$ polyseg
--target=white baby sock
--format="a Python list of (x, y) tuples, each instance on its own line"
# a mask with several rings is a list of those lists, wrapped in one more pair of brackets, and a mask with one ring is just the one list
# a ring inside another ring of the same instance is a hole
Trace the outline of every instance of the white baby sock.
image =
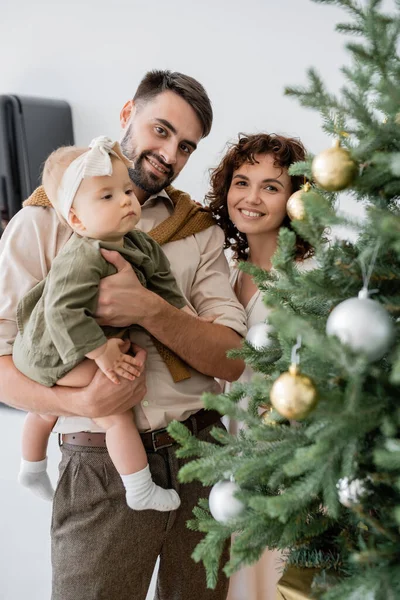
[(126, 490), (126, 498), (128, 506), (135, 510), (144, 510), (149, 509), (161, 511), (169, 511), (177, 509), (180, 504), (180, 499), (175, 490), (162, 488), (156, 485), (152, 479), (148, 464), (145, 468), (138, 472), (127, 475), (120, 475)]
[(21, 459), (20, 471), (18, 476), (18, 480), (20, 484), (28, 488), (36, 495), (45, 500), (52, 501), (54, 495), (54, 491), (47, 473), (47, 457), (43, 461), (28, 461), (24, 459)]

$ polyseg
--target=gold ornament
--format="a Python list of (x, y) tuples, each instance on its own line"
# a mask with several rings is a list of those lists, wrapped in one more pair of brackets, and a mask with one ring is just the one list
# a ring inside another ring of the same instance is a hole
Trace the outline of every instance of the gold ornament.
[(312, 164), (312, 170), (313, 176), (317, 184), (326, 191), (339, 191), (348, 187), (354, 179), (358, 171), (358, 167), (355, 161), (353, 160), (349, 151), (340, 146), (340, 141), (336, 140), (335, 145), (331, 148), (325, 150), (315, 157)]
[(271, 402), (274, 408), (283, 416), (288, 419), (300, 420), (306, 417), (315, 407), (318, 401), (318, 393), (312, 380), (308, 377), (300, 373), (298, 366), (292, 363), (288, 372), (282, 374), (274, 383), (271, 389), (270, 396)]
[(311, 185), (307, 181), (301, 189), (293, 193), (288, 199), (286, 209), (287, 213), (291, 220), (295, 219), (300, 220), (304, 219), (305, 214), (305, 210), (303, 196), (311, 189)]
[(277, 425), (277, 423), (271, 416), (272, 410), (270, 407), (270, 409), (263, 412), (260, 416), (261, 420), (264, 424), (269, 426), (273, 426)]

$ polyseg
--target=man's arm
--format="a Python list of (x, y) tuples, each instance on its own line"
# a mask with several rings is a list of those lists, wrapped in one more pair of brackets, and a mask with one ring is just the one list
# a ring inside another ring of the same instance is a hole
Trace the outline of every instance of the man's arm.
[(146, 394), (145, 375), (143, 374), (132, 382), (122, 378), (118, 386), (113, 383), (98, 370), (90, 384), (85, 388), (72, 388), (60, 386), (46, 387), (35, 382), (26, 377), (15, 367), (11, 356), (1, 356), (0, 361), (0, 401), (19, 409), (58, 416), (81, 416), (91, 418), (103, 417), (124, 412), (140, 402)]
[[(107, 259), (119, 269), (118, 274), (109, 277), (114, 278), (123, 273), (123, 279), (119, 278), (118, 289), (113, 283), (113, 293), (119, 296), (118, 305), (111, 298), (105, 301), (98, 313), (100, 317), (99, 322), (115, 326), (127, 326), (133, 323), (140, 325), (184, 360), (193, 368), (206, 375), (230, 381), (236, 381), (243, 372), (244, 366), (243, 361), (229, 359), (225, 356), (228, 350), (240, 347), (242, 338), (234, 331), (228, 327), (212, 323), (208, 323), (190, 315), (185, 311), (177, 309), (152, 292), (142, 286), (128, 263), (117, 253), (113, 256), (107, 254)], [(123, 271), (125, 261), (130, 271)], [(123, 313), (116, 307), (123, 303)], [(122, 300), (126, 293), (126, 302)]]
[(201, 236), (201, 259), (191, 291), (191, 301), (199, 316), (208, 317), (213, 314), (218, 316), (215, 323), (202, 321), (172, 307), (158, 296), (141, 286), (129, 265), (119, 254), (102, 250), (103, 256), (118, 268), (118, 274), (103, 279), (100, 284), (100, 294), (97, 312), (101, 324), (127, 326), (133, 323), (139, 324), (181, 357), (192, 367), (204, 374), (231, 381), (237, 380), (244, 368), (244, 361), (228, 359), (225, 353), (230, 349), (239, 347), (241, 339), (235, 329), (245, 334), (245, 317), (243, 309), (234, 296), (228, 281), (226, 261), (222, 251), (223, 241), (223, 232), (218, 228), (211, 228), (209, 233)]
[[(118, 387), (112, 383), (101, 373), (97, 373), (89, 386), (85, 388), (52, 387), (48, 388), (32, 381), (19, 372), (14, 365), (11, 354), (13, 342), (17, 333), (16, 311), (19, 300), (39, 281), (46, 276), (51, 263), (60, 245), (67, 240), (70, 234), (59, 222), (54, 210), (37, 207), (31, 207), (20, 210), (9, 223), (0, 241), (0, 401), (25, 410), (63, 416), (74, 415), (91, 417), (99, 417), (125, 411), (142, 400), (146, 392), (144, 375), (133, 382), (124, 379)], [(144, 363), (146, 352), (136, 347), (137, 352), (141, 350)]]
[(234, 331), (228, 327), (213, 323), (209, 323), (190, 315), (186, 312), (177, 309), (163, 300), (150, 292), (146, 302), (146, 311), (138, 323), (177, 354), (191, 366), (203, 374), (229, 381), (236, 381), (243, 372), (244, 364), (242, 360), (228, 359), (226, 355), (228, 350), (240, 347), (242, 338)]

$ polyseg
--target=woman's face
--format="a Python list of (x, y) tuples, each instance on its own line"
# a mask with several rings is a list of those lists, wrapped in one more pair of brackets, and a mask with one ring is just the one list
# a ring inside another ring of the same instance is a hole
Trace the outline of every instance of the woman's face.
[(292, 191), (291, 180), (286, 168), (274, 166), (274, 156), (270, 154), (255, 156), (255, 164), (243, 163), (233, 174), (232, 181), (228, 192), (227, 201), (228, 210), (230, 218), (239, 231), (247, 235), (255, 235), (276, 232), (280, 227), (286, 215), (286, 203)]

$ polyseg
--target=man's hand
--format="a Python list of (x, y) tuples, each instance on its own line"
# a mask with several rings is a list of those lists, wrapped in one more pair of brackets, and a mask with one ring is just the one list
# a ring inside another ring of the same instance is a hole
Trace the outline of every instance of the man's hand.
[(146, 393), (145, 375), (144, 368), (146, 357), (146, 351), (135, 344), (131, 344), (136, 354), (135, 359), (140, 366), (141, 375), (132, 381), (122, 378), (118, 387), (113, 383), (98, 369), (92, 381), (87, 387), (82, 389), (80, 394), (75, 395), (73, 401), (73, 412), (77, 415), (93, 418), (105, 417), (110, 415), (122, 413), (126, 411), (142, 401)]
[[(74, 388), (63, 386), (46, 387), (31, 380), (18, 371), (13, 362), (11, 355), (0, 357), (0, 400), (10, 405), (23, 410), (57, 416), (82, 416), (90, 418), (102, 417), (114, 414), (123, 413), (142, 401), (146, 394), (145, 374), (144, 372), (132, 382), (124, 379), (118, 387), (114, 384), (98, 369), (91, 383), (86, 388)], [(137, 361), (144, 365), (146, 358), (146, 351), (135, 344), (131, 345), (136, 354)]]
[(147, 314), (154, 302), (154, 297), (157, 298), (154, 294), (142, 286), (130, 264), (123, 258), (119, 252), (101, 249), (101, 253), (105, 259), (116, 267), (118, 272), (114, 275), (103, 278), (100, 283), (98, 304), (96, 313), (97, 321), (101, 326), (108, 325), (118, 327), (125, 327), (134, 324), (139, 324), (145, 312)]
[(129, 265), (118, 252), (102, 250), (103, 256), (119, 270), (116, 274), (102, 279), (100, 286), (100, 299), (97, 313), (99, 325), (127, 326), (133, 324), (138, 324), (173, 351), (193, 368), (206, 375), (230, 381), (236, 381), (244, 370), (244, 361), (237, 359), (229, 359), (225, 356), (228, 350), (241, 347), (241, 337), (231, 328), (213, 323), (207, 318), (198, 319), (182, 310), (176, 308), (157, 295), (142, 286)]

